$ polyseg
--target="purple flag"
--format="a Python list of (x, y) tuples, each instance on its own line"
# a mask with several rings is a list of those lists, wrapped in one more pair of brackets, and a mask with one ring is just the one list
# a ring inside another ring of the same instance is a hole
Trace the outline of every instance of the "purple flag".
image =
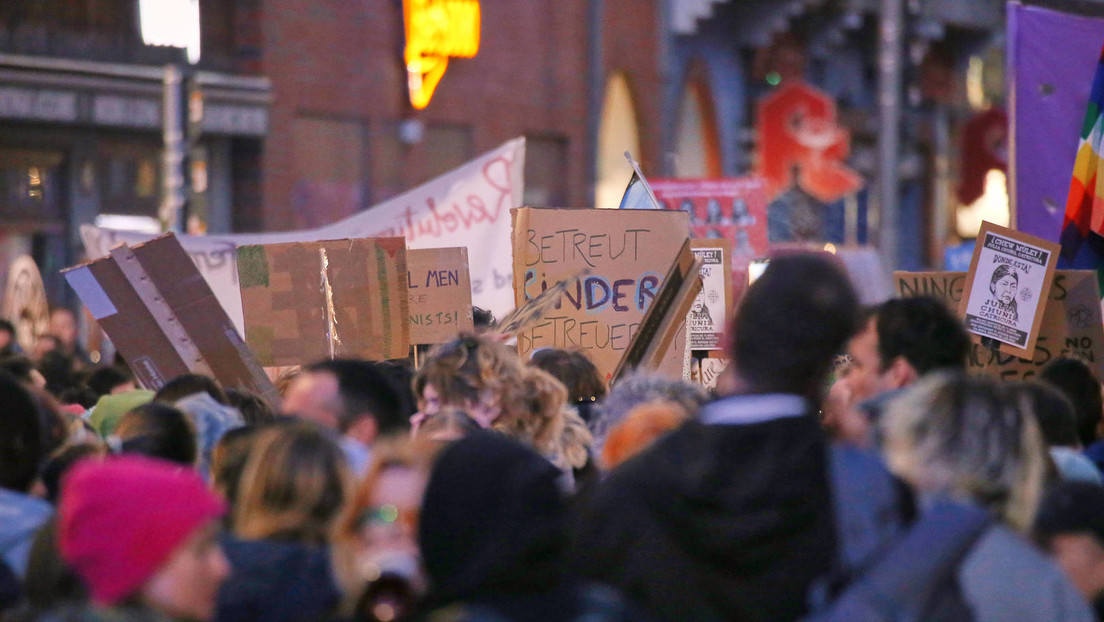
[(1017, 230), (1057, 242), (1061, 233), (1070, 181), (1094, 76), (1104, 41), (1104, 19), (1072, 15), (1038, 7), (1008, 3), (1010, 97), (1013, 147), (1014, 192)]

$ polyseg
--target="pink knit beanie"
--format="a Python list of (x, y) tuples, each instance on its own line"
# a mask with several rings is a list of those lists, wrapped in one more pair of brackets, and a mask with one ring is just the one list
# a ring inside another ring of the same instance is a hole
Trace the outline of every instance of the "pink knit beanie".
[(225, 503), (210, 491), (195, 472), (167, 462), (136, 456), (123, 456), (102, 461), (87, 460), (77, 465), (64, 481), (59, 508), (59, 547), (63, 558), (87, 584), (95, 602), (105, 605), (117, 604), (143, 586), (171, 556), (197, 529), (225, 512)]

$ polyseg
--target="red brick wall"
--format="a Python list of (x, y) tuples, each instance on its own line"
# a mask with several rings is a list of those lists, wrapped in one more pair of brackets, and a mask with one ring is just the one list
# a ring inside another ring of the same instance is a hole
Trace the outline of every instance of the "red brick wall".
[[(425, 144), (403, 147), (395, 142), (396, 123), (409, 116), (428, 124), (469, 127), (471, 157), (522, 134), (562, 137), (567, 142), (567, 197), (570, 205), (589, 206), (593, 200), (588, 167), (591, 140), (588, 134), (588, 2), (584, 0), (485, 0), (482, 4), (482, 34), (480, 52), (474, 59), (452, 59), (427, 109), (418, 112), (409, 107), (401, 58), (403, 41), (401, 0), (266, 0), (263, 4), (263, 72), (272, 80), (274, 92), (270, 133), (264, 147), (264, 226), (275, 231), (316, 224), (319, 217), (334, 218), (384, 199), (397, 189), (404, 190), (431, 177)], [(658, 69), (657, 1), (605, 0), (604, 56), (608, 70), (623, 70), (628, 75), (637, 107), (643, 153), (637, 156), (649, 168), (658, 161), (661, 90)], [(320, 206), (302, 196), (310, 181), (299, 179), (298, 169), (317, 169), (309, 159), (335, 156), (294, 142), (296, 118), (328, 119), (362, 131), (363, 151), (347, 156), (363, 159), (363, 188), (334, 188), (340, 205)], [(320, 210), (322, 215), (298, 212)]]

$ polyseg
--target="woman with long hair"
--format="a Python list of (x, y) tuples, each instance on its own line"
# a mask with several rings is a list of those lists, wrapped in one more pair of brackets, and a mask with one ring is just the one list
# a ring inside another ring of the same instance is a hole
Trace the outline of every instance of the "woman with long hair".
[(324, 618), (336, 610), (342, 596), (335, 574), (331, 552), (336, 521), (351, 496), (351, 476), (341, 449), (330, 433), (304, 421), (275, 424), (259, 432), (251, 444), (250, 453), (237, 485), (237, 498), (231, 516), (232, 535), (223, 544), (234, 571), (219, 594), (219, 620), (295, 620)]

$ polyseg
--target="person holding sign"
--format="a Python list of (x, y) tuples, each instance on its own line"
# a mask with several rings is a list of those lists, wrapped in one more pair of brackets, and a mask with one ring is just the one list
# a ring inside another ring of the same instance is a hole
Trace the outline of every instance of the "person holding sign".
[[(880, 488), (867, 482), (847, 486), (833, 480), (829, 446), (815, 413), (831, 362), (855, 331), (859, 301), (847, 278), (829, 258), (813, 255), (790, 255), (776, 258), (745, 294), (734, 320), (732, 348), (736, 395), (705, 405), (698, 416), (616, 469), (596, 491), (580, 522), (577, 568), (584, 576), (621, 588), (665, 620), (796, 620), (806, 613), (810, 586), (830, 572), (852, 543), (837, 540), (835, 507), (870, 507)], [(859, 474), (872, 477), (879, 467), (874, 461)], [(880, 535), (875, 529), (863, 535), (877, 545)], [(848, 493), (861, 489), (862, 501)]]

